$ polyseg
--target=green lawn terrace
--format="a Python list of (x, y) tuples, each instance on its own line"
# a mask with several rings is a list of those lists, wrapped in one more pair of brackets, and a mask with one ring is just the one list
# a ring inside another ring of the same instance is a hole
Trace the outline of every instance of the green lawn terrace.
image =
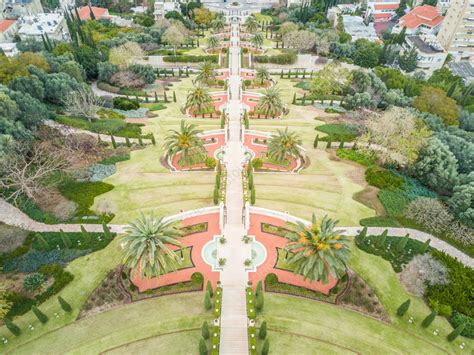
[[(116, 173), (104, 181), (115, 186), (113, 190), (96, 198), (93, 208), (103, 211), (114, 211), (115, 217), (112, 223), (126, 223), (139, 215), (139, 211), (152, 211), (160, 215), (170, 215), (180, 212), (212, 205), (212, 192), (214, 187), (215, 173), (208, 171), (183, 172), (178, 174), (171, 173), (160, 161), (166, 154), (163, 146), (165, 138), (171, 129), (178, 129), (181, 120), (185, 117), (181, 111), (186, 99), (186, 95), (194, 86), (192, 76), (173, 83), (173, 89), (176, 93), (177, 102), (170, 102), (166, 104), (166, 108), (159, 111), (157, 117), (149, 118), (142, 130), (146, 133), (153, 133), (157, 142), (156, 146), (149, 146), (144, 149), (132, 152), (130, 161), (118, 163)], [(211, 131), (220, 128), (218, 119), (200, 118), (192, 121), (203, 131)]]

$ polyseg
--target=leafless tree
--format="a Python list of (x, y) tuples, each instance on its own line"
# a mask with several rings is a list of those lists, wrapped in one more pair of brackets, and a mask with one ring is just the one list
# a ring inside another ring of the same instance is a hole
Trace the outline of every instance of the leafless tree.
[(47, 145), (39, 143), (31, 146), (18, 144), (8, 150), (4, 159), (0, 159), (0, 188), (7, 191), (11, 191), (7, 198), (17, 204), (19, 196), (26, 196), (33, 200), (45, 189), (44, 183), (48, 180), (48, 185), (52, 185), (56, 182), (51, 179), (54, 173), (66, 167), (67, 163), (66, 157), (64, 153), (59, 151), (52, 152)]
[(74, 115), (82, 116), (88, 119), (89, 121), (97, 118), (97, 113), (103, 103), (103, 100), (94, 94), (94, 92), (90, 88), (82, 87), (79, 89), (71, 92), (65, 96), (64, 102), (63, 102), (67, 113)]

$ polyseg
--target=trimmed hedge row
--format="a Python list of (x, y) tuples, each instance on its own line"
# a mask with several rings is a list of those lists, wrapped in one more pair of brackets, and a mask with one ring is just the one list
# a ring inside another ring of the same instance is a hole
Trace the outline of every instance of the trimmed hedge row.
[(289, 64), (293, 64), (295, 63), (297, 59), (297, 55), (293, 52), (289, 52), (289, 53), (268, 56), (264, 55), (256, 56), (253, 57), (254, 61), (258, 63), (263, 63), (282, 64), (282, 65)]
[(196, 63), (200, 62), (209, 61), (213, 63), (217, 63), (218, 61), (218, 56), (216, 55), (209, 55), (195, 56), (185, 55), (181, 55), (179, 56), (165, 56), (162, 58), (164, 62), (170, 62), (174, 63), (178, 62), (183, 63)]

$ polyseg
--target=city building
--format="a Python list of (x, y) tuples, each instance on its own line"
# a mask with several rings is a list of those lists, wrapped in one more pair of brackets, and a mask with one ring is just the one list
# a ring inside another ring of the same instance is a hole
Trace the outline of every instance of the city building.
[(180, 6), (178, 1), (176, 0), (156, 0), (154, 4), (154, 11), (153, 13), (156, 20), (163, 18), (164, 18), (165, 14), (171, 11), (180, 11)]
[(474, 83), (474, 68), (470, 62), (469, 61), (465, 61), (455, 62), (452, 61), (448, 63), (448, 66), (452, 73), (461, 77), (466, 85), (470, 85)]
[(108, 9), (94, 6), (88, 7), (90, 6), (84, 6), (77, 9), (79, 16), (79, 17), (82, 21), (86, 21), (91, 19), (91, 10), (96, 20), (104, 19), (109, 17), (109, 13)]
[(428, 5), (423, 5), (414, 8), (400, 19), (396, 25), (392, 28), (392, 33), (400, 33), (405, 27), (407, 35), (422, 33), (427, 34), (437, 34), (443, 21), (444, 17), (440, 15), (436, 7)]
[(41, 4), (40, 0), (0, 0), (0, 19), (9, 18), (9, 19), (14, 18), (16, 19), (22, 16), (29, 16), (38, 14), (43, 12), (43, 8)]
[(367, 10), (365, 16), (366, 22), (373, 22), (377, 23), (382, 22), (388, 22), (393, 19), (396, 15), (396, 11), (398, 8), (401, 0), (382, 0), (370, 1), (367, 2)]
[(470, 0), (452, 0), (442, 25), (438, 34), (438, 40), (446, 51), (452, 55), (456, 61), (465, 60), (474, 61), (474, 4), (471, 5)]
[(327, 17), (330, 23), (331, 22), (335, 28), (336, 24), (337, 25), (339, 15), (352, 15), (355, 11), (359, 9), (359, 6), (356, 4), (339, 4), (328, 9)]
[(34, 38), (38, 40), (42, 40), (42, 35), (46, 35), (51, 39), (55, 39), (61, 41), (69, 40), (69, 36), (64, 16), (59, 13), (41, 13), (34, 16), (24, 16), (18, 21), (20, 28), (18, 32), (21, 39)]
[(18, 30), (17, 21), (18, 20), (4, 19), (0, 21), (0, 43), (11, 42), (12, 42), (14, 37)]
[(309, 5), (311, 4), (311, 0), (284, 0), (284, 4), (286, 1), (286, 6), (289, 7), (296, 5), (296, 6), (305, 5)]
[(442, 68), (446, 60), (448, 53), (443, 48), (435, 36), (430, 34), (426, 35), (422, 34), (406, 36), (405, 50), (410, 50), (415, 47), (418, 57), (417, 67), (430, 75), (434, 71)]
[(344, 30), (347, 33), (351, 35), (353, 41), (362, 38), (366, 39), (370, 41), (380, 41), (377, 35), (374, 27), (374, 23), (366, 24), (363, 18), (358, 16), (342, 15)]

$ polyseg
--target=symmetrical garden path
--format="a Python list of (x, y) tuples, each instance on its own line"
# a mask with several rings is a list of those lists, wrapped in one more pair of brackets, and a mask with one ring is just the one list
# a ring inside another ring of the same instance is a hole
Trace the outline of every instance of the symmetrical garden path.
[(224, 161), (227, 171), (227, 185), (226, 194), (227, 220), (223, 232), (227, 240), (226, 244), (218, 248), (218, 256), (227, 260), (220, 277), (223, 288), (223, 295), (221, 315), (221, 330), (220, 353), (225, 354), (233, 353), (238, 354), (248, 354), (247, 319), (245, 288), (247, 281), (247, 275), (244, 264), (245, 259), (251, 258), (251, 245), (243, 243), (241, 239), (247, 233), (242, 219), (243, 214), (242, 166), (244, 159), (244, 149), (241, 139), (241, 127), (240, 116), (241, 112), (240, 93), (240, 48), (238, 44), (239, 38), (239, 26), (234, 23), (231, 27), (230, 50), (230, 73), (229, 82), (230, 96), (227, 108), (229, 137), (225, 150), (225, 157)]

